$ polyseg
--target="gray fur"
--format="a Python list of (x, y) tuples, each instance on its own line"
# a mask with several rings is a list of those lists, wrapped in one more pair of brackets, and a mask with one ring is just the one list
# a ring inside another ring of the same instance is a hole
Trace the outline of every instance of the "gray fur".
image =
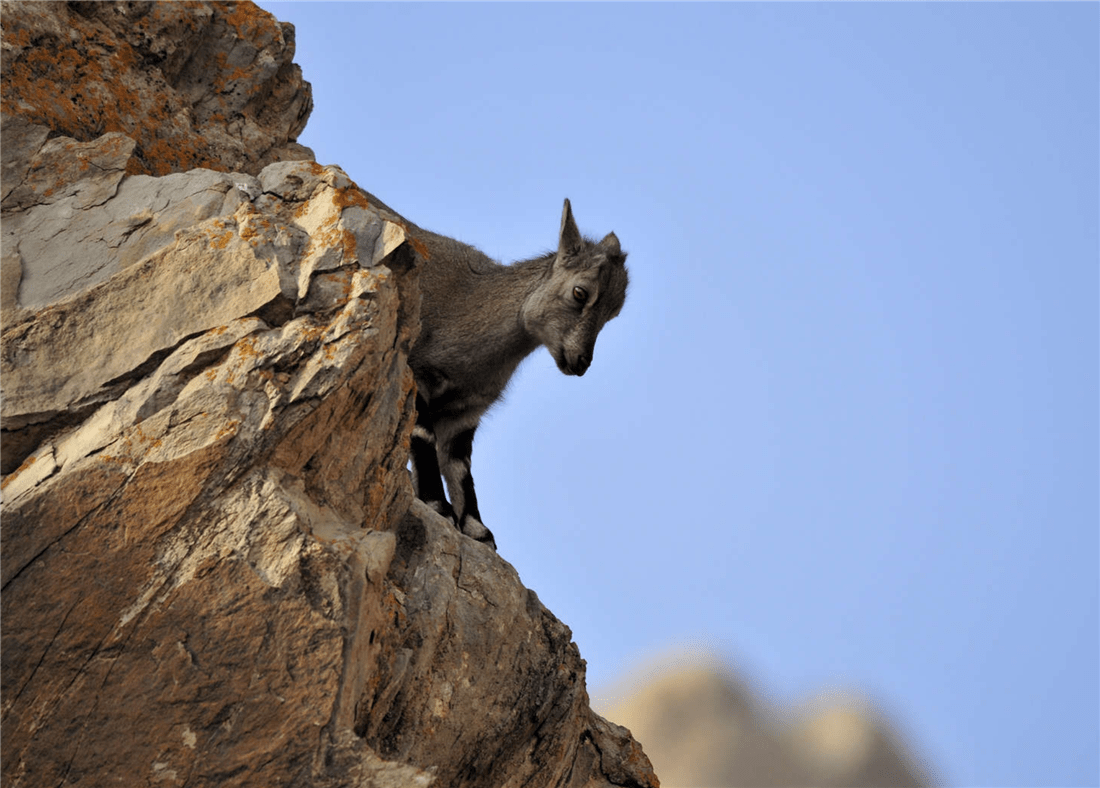
[[(409, 358), (418, 388), (418, 436), (414, 436), (413, 471), (418, 496), (445, 513), (448, 504), (425, 498), (425, 474), (442, 472), (457, 526), (466, 533), (495, 547), (491, 532), (480, 522), (469, 469), (472, 434), (484, 413), (500, 398), (519, 363), (540, 345), (547, 347), (560, 370), (567, 375), (584, 375), (592, 361), (596, 339), (604, 324), (618, 315), (624, 303), (628, 281), (624, 253), (614, 232), (596, 242), (579, 234), (568, 198), (564, 204), (557, 251), (505, 267), (469, 245), (413, 227), (411, 231), (423, 258), (421, 273), (421, 332)], [(430, 468), (430, 456), (426, 446), (434, 446), (438, 466)]]

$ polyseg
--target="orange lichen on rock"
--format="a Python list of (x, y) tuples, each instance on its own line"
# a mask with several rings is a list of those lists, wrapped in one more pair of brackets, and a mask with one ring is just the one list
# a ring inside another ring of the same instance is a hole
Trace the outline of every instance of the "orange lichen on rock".
[(424, 243), (408, 232), (406, 227), (406, 234), (411, 246), (422, 259), (427, 260), (431, 260), (431, 255), (429, 249)]
[(247, 205), (246, 214), (246, 219), (240, 222), (238, 226), (238, 232), (241, 238), (248, 241), (254, 247), (260, 245), (268, 233), (276, 229), (276, 223), (269, 218), (256, 211), (251, 205)]
[(255, 359), (263, 356), (256, 345), (256, 339), (251, 336), (247, 336), (238, 341), (235, 346), (238, 354), (241, 358), (248, 358)]
[(34, 456), (30, 456), (14, 471), (6, 476), (4, 478), (0, 483), (0, 489), (4, 489), (8, 484), (20, 474), (32, 466), (36, 462), (37, 458)]
[(370, 203), (365, 194), (359, 189), (355, 187), (336, 188), (333, 200), (334, 204), (341, 210), (348, 207), (358, 207), (367, 210), (371, 209)]
[[(257, 173), (263, 164), (280, 158), (276, 151), (294, 149), (293, 159), (310, 152), (293, 144), (312, 106), (311, 90), (291, 61), (293, 47), (274, 18), (250, 2), (217, 3), (85, 4), (45, 3), (5, 4), (2, 22), (4, 53), (0, 74), (4, 86), (0, 107), (8, 115), (20, 116), (83, 142), (113, 131), (125, 133), (138, 143), (128, 173), (162, 175), (201, 167)], [(169, 64), (175, 50), (207, 57), (193, 62), (183, 56)], [(282, 64), (274, 76), (264, 62), (263, 53)], [(267, 148), (255, 141), (267, 137)]]
[(251, 2), (236, 2), (229, 5), (232, 10), (224, 17), (225, 22), (232, 27), (239, 38), (245, 40), (259, 41), (272, 39), (279, 35), (277, 25), (273, 17)]
[(236, 435), (240, 424), (241, 423), (239, 419), (235, 419), (226, 423), (215, 435), (215, 441), (219, 441), (225, 438)]
[(357, 253), (357, 240), (354, 234), (349, 230), (344, 230), (341, 237), (343, 258), (345, 262), (356, 259)]
[(210, 245), (212, 249), (220, 250), (226, 248), (234, 234), (231, 230), (227, 230), (226, 232), (212, 235), (210, 241)]

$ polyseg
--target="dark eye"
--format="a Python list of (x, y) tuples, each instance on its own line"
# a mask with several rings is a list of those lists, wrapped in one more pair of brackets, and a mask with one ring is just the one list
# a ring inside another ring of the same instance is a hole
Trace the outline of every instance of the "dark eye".
[(577, 285), (573, 290), (573, 296), (578, 302), (583, 304), (587, 301), (588, 297), (588, 293), (586, 289)]

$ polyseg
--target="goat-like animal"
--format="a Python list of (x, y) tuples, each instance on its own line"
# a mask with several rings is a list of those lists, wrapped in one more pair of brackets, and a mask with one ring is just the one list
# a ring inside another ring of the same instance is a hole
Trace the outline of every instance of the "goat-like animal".
[(568, 199), (565, 199), (557, 251), (505, 267), (469, 245), (415, 228), (415, 236), (422, 246), (421, 293), (421, 331), (408, 359), (417, 384), (417, 419), (410, 448), (416, 496), (452, 521), (463, 533), (496, 549), (493, 533), (481, 522), (470, 467), (474, 433), (483, 414), (499, 399), (519, 363), (541, 344), (548, 349), (560, 370), (567, 375), (584, 375), (592, 362), (596, 338), (603, 326), (619, 314), (625, 300), (628, 278), (623, 251), (614, 232), (595, 242), (580, 235)]

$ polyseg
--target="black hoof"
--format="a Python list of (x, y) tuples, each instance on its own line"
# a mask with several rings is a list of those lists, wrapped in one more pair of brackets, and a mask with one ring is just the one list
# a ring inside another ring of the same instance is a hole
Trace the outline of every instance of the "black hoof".
[(467, 515), (463, 517), (460, 529), (464, 534), (480, 542), (489, 546), (496, 552), (497, 548), (494, 537), (491, 531), (475, 517)]

